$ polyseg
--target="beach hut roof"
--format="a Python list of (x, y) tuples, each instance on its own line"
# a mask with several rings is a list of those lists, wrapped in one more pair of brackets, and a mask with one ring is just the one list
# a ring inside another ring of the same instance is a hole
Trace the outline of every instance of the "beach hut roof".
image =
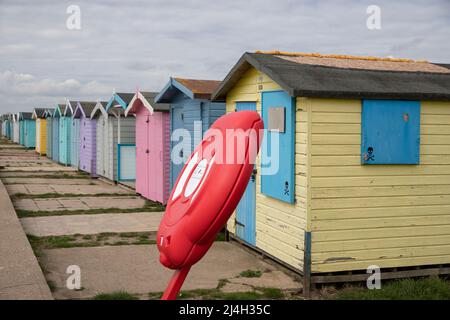
[(45, 116), (46, 109), (44, 108), (36, 108), (33, 110), (32, 119), (42, 118), (46, 117)]
[(107, 117), (107, 113), (105, 108), (107, 104), (108, 103), (104, 102), (98, 101), (95, 106), (90, 115), (90, 118), (94, 118), (101, 114), (102, 114)]
[(211, 99), (212, 94), (220, 85), (221, 81), (213, 80), (200, 80), (196, 79), (174, 78), (171, 77), (169, 81), (166, 85), (157, 96), (154, 101), (161, 103), (166, 102), (170, 102), (174, 96), (179, 92), (183, 93), (188, 97), (192, 99)]
[(33, 113), (29, 112), (20, 112), (19, 116), (19, 120), (31, 120), (32, 118)]
[(155, 97), (159, 94), (155, 92), (142, 92), (138, 91), (128, 105), (127, 109), (125, 110), (125, 114), (127, 117), (129, 113), (136, 113), (140, 105), (142, 105), (149, 110), (150, 113), (153, 113), (155, 111), (170, 111), (170, 105), (165, 103), (155, 103)]
[[(78, 102), (75, 110), (73, 114), (74, 119), (75, 118), (79, 118), (82, 116), (86, 117), (90, 117), (92, 112), (96, 106), (97, 104), (97, 102), (93, 102), (81, 101), (79, 102)], [(102, 103), (106, 105), (106, 102), (102, 102)]]
[(44, 117), (47, 118), (52, 117), (55, 110), (54, 108), (47, 108), (45, 112)]
[(225, 99), (227, 92), (237, 83), (244, 73), (252, 67), (264, 73), (283, 88), (290, 96), (340, 98), (408, 99), (431, 100), (450, 100), (450, 70), (448, 65), (404, 59), (364, 57), (337, 55), (326, 55), (272, 51), (268, 52), (245, 53), (227, 75), (213, 95), (213, 100), (221, 100)]
[(79, 102), (72, 100), (67, 100), (66, 105), (66, 107), (63, 114), (65, 116), (72, 116), (77, 106), (77, 103)]
[[(119, 107), (125, 110), (132, 99), (133, 99), (134, 95), (133, 93), (115, 93), (115, 91), (109, 100), (106, 107), (105, 108), (108, 113), (111, 108), (115, 108)], [(116, 113), (115, 111), (114, 114)]]
[(65, 104), (58, 104), (55, 109), (53, 115), (53, 117), (59, 117), (63, 116), (65, 112), (66, 106)]

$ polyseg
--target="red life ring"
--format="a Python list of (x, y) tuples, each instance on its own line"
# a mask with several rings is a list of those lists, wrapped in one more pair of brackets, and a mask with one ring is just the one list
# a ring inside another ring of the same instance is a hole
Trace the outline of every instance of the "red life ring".
[(237, 206), (245, 190), (251, 175), (262, 138), (263, 121), (256, 111), (240, 111), (223, 116), (214, 123), (205, 135), (204, 139), (196, 148), (186, 163), (175, 184), (167, 204), (165, 213), (158, 230), (157, 237), (157, 246), (160, 252), (160, 262), (165, 266), (171, 269), (188, 269), (203, 257), (213, 243), (218, 233), (223, 227)]

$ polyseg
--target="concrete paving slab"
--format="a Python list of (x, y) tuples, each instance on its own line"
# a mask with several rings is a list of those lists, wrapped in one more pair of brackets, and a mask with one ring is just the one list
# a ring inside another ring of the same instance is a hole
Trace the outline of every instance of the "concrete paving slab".
[(54, 171), (46, 172), (6, 172), (0, 171), (0, 178), (17, 178), (24, 177), (29, 178), (30, 176), (35, 177), (40, 177), (49, 175), (66, 176), (66, 175), (71, 176), (80, 176), (79, 172), (74, 172), (76, 171), (70, 172), (63, 172), (57, 171), (58, 167), (57, 168), (56, 166)]
[(13, 159), (5, 159), (5, 157), (0, 157), (0, 164), (18, 164), (16, 165), (23, 164), (37, 164), (46, 163), (51, 164), (52, 162), (48, 160), (44, 159), (36, 159), (29, 157), (31, 158), (22, 157), (25, 159), (16, 159), (19, 157), (15, 156), (14, 155)]
[(145, 206), (145, 199), (136, 196), (132, 196), (128, 197), (126, 196), (117, 197), (113, 198), (109, 197), (87, 197), (79, 198), (92, 209), (111, 208), (125, 209), (130, 208), (139, 208)]
[[(24, 185), (27, 191), (26, 194), (34, 195), (50, 193), (55, 193), (53, 186), (45, 184), (41, 185), (29, 184), (31, 185)], [(9, 185), (7, 189), (10, 194), (10, 195), (14, 195), (15, 193), (10, 191), (10, 188), (13, 188), (19, 186), (17, 185)]]
[(107, 193), (130, 194), (134, 194), (129, 190), (124, 189), (114, 185), (102, 184), (98, 184), (96, 185), (85, 185), (81, 186), (75, 185), (53, 185), (51, 186), (54, 192), (61, 193), (84, 194), (94, 194)]
[(57, 166), (55, 165), (51, 166), (45, 165), (46, 166), (32, 167), (12, 166), (3, 168), (2, 171), (5, 172), (11, 171), (28, 172), (34, 172), (38, 171), (45, 172), (50, 172), (55, 171), (55, 166), (57, 169), (57, 171), (71, 172), (75, 172), (76, 170), (75, 168), (69, 167)]
[[(8, 156), (6, 155), (0, 154), (0, 161), (13, 161), (17, 163), (19, 163), (22, 161), (33, 161), (36, 159), (33, 155), (29, 155), (25, 154), (21, 155)], [(38, 161), (45, 161), (43, 160), (35, 160)], [(48, 162), (51, 163), (51, 161)], [(14, 160), (9, 160), (12, 159)]]
[[(65, 210), (66, 206), (58, 199), (35, 199), (34, 201), (40, 211), (50, 211)], [(86, 207), (81, 205), (83, 204), (81, 202), (79, 206), (74, 205), (72, 206), (76, 206), (76, 210), (81, 209), (86, 209)]]
[(132, 191), (112, 185), (104, 184), (99, 184), (91, 185), (87, 184), (79, 185), (72, 185), (54, 184), (56, 185), (48, 184), (29, 184), (23, 185), (14, 184), (6, 186), (9, 194), (14, 195), (20, 193), (34, 195), (45, 194), (49, 193), (68, 194), (73, 194), (92, 195), (105, 193), (118, 194), (134, 194)]
[(27, 299), (53, 299), (45, 278), (29, 243), (26, 237), (3, 183), (0, 180), (0, 300)]
[(9, 148), (5, 148), (0, 151), (0, 153), (3, 155), (8, 156), (21, 155), (28, 154), (26, 155), (31, 155), (35, 157), (39, 157), (39, 155), (34, 152), (36, 151), (29, 149), (21, 149)]
[(2, 144), (1, 146), (0, 144), (0, 149), (12, 148), (15, 149), (23, 149), (25, 148), (21, 145), (15, 144)]
[(8, 178), (2, 178), (3, 184), (34, 185), (93, 185), (91, 184), (97, 185), (101, 185), (101, 183), (94, 179), (88, 179), (90, 178), (82, 179), (50, 179), (35, 177), (37, 178), (24, 178), (16, 177), (12, 178), (6, 177)]
[(126, 209), (129, 208), (139, 208), (144, 206), (145, 200), (136, 196), (121, 196), (119, 197), (79, 197), (65, 198), (35, 199), (18, 199), (13, 201), (16, 210), (41, 211), (74, 210), (105, 209), (112, 208)]
[[(150, 292), (160, 292), (164, 290), (173, 272), (162, 266), (159, 262), (159, 253), (155, 245), (129, 245), (123, 246), (84, 248), (57, 249), (45, 250), (41, 261), (47, 273), (47, 279), (54, 282), (57, 288), (53, 293), (56, 299), (84, 298), (90, 297), (102, 292), (107, 293), (124, 290), (130, 293), (143, 294)], [(264, 271), (276, 271), (274, 266), (264, 261), (233, 243), (223, 242), (216, 242), (203, 260), (193, 267), (182, 289), (184, 290), (216, 288), (220, 279), (227, 279), (235, 277), (241, 272), (248, 269)], [(69, 265), (78, 265), (81, 270), (81, 285), (84, 289), (80, 291), (68, 290), (65, 286), (67, 277), (66, 270)], [(292, 278), (290, 283), (286, 282), (289, 288), (297, 288), (301, 285)], [(261, 287), (270, 287), (265, 283), (266, 277), (257, 284)]]
[(5, 185), (7, 191), (9, 195), (15, 194), (22, 193), (28, 194), (29, 192), (25, 185)]
[(20, 219), (23, 227), (26, 234), (37, 236), (54, 236), (78, 234), (97, 234), (107, 232), (155, 232), (157, 231), (164, 212), (143, 212), (141, 213), (128, 213), (106, 214), (84, 215), (54, 216), (25, 218)]
[(35, 200), (31, 199), (21, 199), (13, 202), (16, 210), (38, 211), (39, 211), (39, 208), (36, 203)]

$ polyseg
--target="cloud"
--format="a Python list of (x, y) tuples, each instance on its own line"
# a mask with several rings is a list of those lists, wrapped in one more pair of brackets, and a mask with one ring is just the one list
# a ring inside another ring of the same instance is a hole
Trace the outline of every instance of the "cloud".
[(34, 46), (30, 44), (22, 43), (18, 43), (16, 44), (10, 44), (4, 45), (0, 47), (0, 55), (7, 56), (13, 56), (21, 54), (30, 54), (33, 52)]
[(84, 84), (75, 79), (56, 80), (54, 79), (36, 79), (33, 75), (29, 74), (18, 73), (8, 70), (0, 73), (0, 89), (3, 94), (16, 95), (34, 95), (53, 96), (57, 97), (62, 96), (73, 96), (79, 94), (85, 95), (88, 94), (103, 94), (109, 90), (109, 86), (104, 85), (96, 81), (91, 81)]
[(13, 106), (18, 110), (26, 111), (36, 107), (38, 101), (40, 106), (50, 106), (63, 101), (67, 98), (95, 101), (100, 98), (105, 99), (112, 91), (110, 87), (97, 81), (91, 81), (83, 83), (75, 79), (69, 79), (61, 80), (46, 78), (48, 79), (39, 79), (30, 74), (18, 73), (8, 70), (0, 73), (0, 97), (3, 106), (7, 106), (8, 110)]
[[(66, 2), (62, 1), (2, 0), (0, 6), (0, 76), (0, 100), (0, 113), (5, 112), (10, 104), (26, 109), (30, 100), (52, 105), (62, 97), (80, 98), (107, 96), (114, 89), (132, 92), (138, 87), (144, 90), (160, 90), (171, 75), (195, 78), (222, 79), (244, 51), (265, 50), (277, 50), (402, 57), (447, 63), (450, 49), (450, 2), (446, 0), (402, 0), (398, 1), (376, 0), (381, 9), (382, 29), (373, 31), (366, 29), (366, 6), (374, 4), (372, 0), (320, 0), (246, 0), (211, 1), (205, 0), (141, 0), (131, 1), (107, 0)], [(67, 8), (71, 4), (78, 4), (81, 10), (81, 30), (71, 31), (66, 28)], [(24, 75), (30, 75), (32, 79), (20, 79)]]

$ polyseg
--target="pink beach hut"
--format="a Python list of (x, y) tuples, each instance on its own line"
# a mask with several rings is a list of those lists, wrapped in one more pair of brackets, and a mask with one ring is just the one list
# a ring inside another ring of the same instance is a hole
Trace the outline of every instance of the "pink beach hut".
[(169, 104), (155, 103), (154, 99), (157, 93), (147, 92), (137, 92), (129, 104), (124, 115), (135, 114), (136, 120), (136, 192), (149, 200), (156, 201), (165, 204), (169, 196), (170, 156), (170, 129)]

